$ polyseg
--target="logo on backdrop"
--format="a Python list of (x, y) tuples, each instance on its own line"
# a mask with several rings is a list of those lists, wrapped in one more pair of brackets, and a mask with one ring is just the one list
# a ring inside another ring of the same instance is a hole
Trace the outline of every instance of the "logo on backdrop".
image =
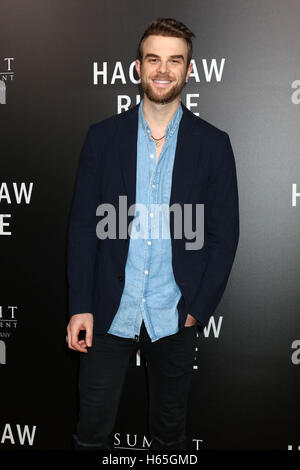
[(300, 361), (300, 340), (294, 340), (292, 343), (291, 348), (295, 350), (294, 351), (291, 356), (291, 360), (292, 364), (297, 365), (299, 365)]
[[(122, 436), (121, 433), (114, 433), (114, 449), (129, 449), (133, 448), (137, 450), (146, 450), (150, 447), (151, 443), (151, 439), (148, 440), (145, 435), (141, 436), (137, 434), (133, 434), (127, 433)], [(193, 438), (191, 440), (194, 450), (201, 450), (201, 449), (203, 443), (203, 439)]]
[(297, 185), (298, 184), (294, 183), (292, 185), (292, 207), (296, 207), (297, 203), (297, 199), (300, 195), (300, 192), (297, 192)]
[[(0, 183), (0, 184), (0, 203), (3, 207), (5, 204), (10, 205), (15, 203), (18, 204), (30, 204), (31, 200), (32, 190), (33, 186), (33, 182), (29, 183), (28, 188), (25, 182), (19, 183), (13, 182), (11, 186), (10, 186), (5, 182)], [(11, 213), (0, 213), (0, 236), (9, 236), (13, 234), (10, 230), (10, 223)]]
[(13, 80), (14, 78), (14, 73), (12, 69), (14, 58), (4, 58), (1, 64), (0, 69), (0, 104), (6, 104), (7, 100), (7, 84), (8, 82)]
[(288, 445), (288, 450), (296, 450), (300, 451), (300, 445), (294, 445), (296, 446), (290, 445)]
[[(93, 85), (122, 85), (126, 86), (129, 82), (135, 85), (139, 84), (141, 80), (138, 76), (135, 67), (135, 61), (131, 62), (127, 71), (120, 60), (111, 66), (108, 62), (102, 62), (102, 64), (93, 61)], [(202, 59), (201, 64), (197, 65), (194, 59), (191, 60), (193, 67), (192, 71), (189, 77), (189, 83), (194, 79), (196, 83), (200, 83), (202, 81), (209, 83), (221, 82), (225, 62), (225, 58), (223, 58), (219, 61), (212, 59)], [(118, 114), (124, 111), (127, 111), (133, 103), (130, 96), (123, 94), (117, 96), (117, 112)], [(186, 106), (190, 109), (198, 106), (198, 102), (192, 101), (199, 99), (200, 95), (199, 93), (186, 93)], [(138, 104), (140, 101), (140, 96), (136, 94), (135, 102), (134, 104)], [(198, 116), (200, 114), (194, 111), (194, 114)]]
[(4, 341), (2, 340), (0, 340), (0, 363), (1, 365), (5, 365), (6, 363), (6, 345)]
[(12, 334), (16, 330), (18, 321), (16, 317), (16, 312), (17, 306), (8, 306), (6, 307), (0, 306), (0, 361), (0, 365), (5, 365), (7, 362), (7, 341), (3, 341), (9, 339), (10, 339)]
[(296, 104), (296, 105), (300, 104), (300, 81), (299, 79), (292, 81), (291, 87), (296, 90), (291, 94), (291, 100), (292, 104)]
[(27, 446), (27, 445), (31, 446), (34, 444), (34, 440), (37, 426), (21, 425), (19, 424), (13, 425), (6, 423), (3, 428), (0, 432), (0, 444), (5, 444)]

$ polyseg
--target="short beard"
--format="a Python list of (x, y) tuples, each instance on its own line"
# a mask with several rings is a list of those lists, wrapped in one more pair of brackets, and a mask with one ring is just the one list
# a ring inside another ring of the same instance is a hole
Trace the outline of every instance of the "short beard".
[(149, 84), (143, 80), (142, 75), (141, 77), (141, 86), (144, 93), (148, 98), (151, 101), (158, 104), (166, 104), (171, 102), (175, 100), (181, 93), (186, 84), (186, 80), (184, 80), (175, 86), (177, 87), (171, 87), (171, 88), (167, 93), (160, 97), (159, 95), (154, 92), (150, 84)]

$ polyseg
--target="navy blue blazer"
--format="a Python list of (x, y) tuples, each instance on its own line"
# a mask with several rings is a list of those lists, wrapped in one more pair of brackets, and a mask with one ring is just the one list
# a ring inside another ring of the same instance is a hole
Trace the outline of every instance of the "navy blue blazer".
[[(102, 334), (107, 332), (118, 309), (124, 287), (126, 262), (130, 238), (119, 238), (119, 195), (127, 196), (127, 208), (135, 204), (138, 116), (138, 104), (127, 111), (110, 117), (89, 127), (81, 152), (68, 230), (67, 267), (69, 303), (69, 316), (80, 313), (92, 313), (94, 317), (94, 332)], [(172, 265), (175, 279), (182, 294), (177, 306), (179, 315), (178, 328), (183, 329), (188, 313), (197, 319), (198, 326), (204, 327), (220, 302), (226, 286), (235, 256), (239, 237), (239, 203), (235, 159), (228, 134), (194, 114), (181, 102), (183, 113), (179, 127), (173, 171), (170, 204), (204, 204), (204, 244), (200, 250), (185, 250), (185, 243), (193, 241), (183, 235), (181, 239), (174, 237), (174, 218), (170, 211), (170, 234), (172, 246)], [(116, 208), (116, 238), (99, 239), (96, 233), (96, 226), (102, 217), (96, 215), (96, 209), (100, 203), (110, 203)], [(128, 219), (128, 224), (134, 219), (132, 214)]]

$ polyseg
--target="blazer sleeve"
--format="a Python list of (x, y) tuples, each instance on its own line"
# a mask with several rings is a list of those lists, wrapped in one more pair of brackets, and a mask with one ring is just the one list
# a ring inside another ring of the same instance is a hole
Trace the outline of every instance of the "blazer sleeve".
[(226, 287), (237, 249), (239, 237), (239, 201), (235, 160), (229, 136), (225, 131), (215, 148), (211, 157), (212, 167), (211, 179), (208, 188), (208, 193), (204, 209), (204, 230), (205, 238), (204, 243), (206, 254), (206, 266), (199, 282), (197, 293), (191, 303), (188, 312), (197, 319), (197, 324), (204, 327), (208, 322), (209, 318), (214, 312), (222, 297)]
[(99, 152), (95, 145), (95, 130), (94, 124), (89, 127), (86, 135), (81, 152), (73, 200), (70, 215), (67, 245), (67, 271), (69, 303), (69, 316), (80, 313), (93, 313), (93, 283), (95, 268), (95, 263), (98, 239), (96, 233), (96, 209), (100, 202), (100, 171)]

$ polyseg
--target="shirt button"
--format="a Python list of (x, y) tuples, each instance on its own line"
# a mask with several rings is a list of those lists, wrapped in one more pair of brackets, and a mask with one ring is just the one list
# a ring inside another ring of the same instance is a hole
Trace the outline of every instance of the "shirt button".
[(148, 274), (148, 270), (146, 270), (143, 272), (147, 275)]
[(149, 244), (147, 245), (151, 245), (151, 241), (146, 242)]
[(157, 186), (154, 184), (152, 184), (152, 188), (155, 188)]
[(147, 300), (144, 298), (141, 300), (144, 302)]
[(154, 158), (154, 155), (152, 154), (151, 153), (150, 158)]
[(149, 217), (153, 217), (153, 213), (148, 214), (151, 216)]

